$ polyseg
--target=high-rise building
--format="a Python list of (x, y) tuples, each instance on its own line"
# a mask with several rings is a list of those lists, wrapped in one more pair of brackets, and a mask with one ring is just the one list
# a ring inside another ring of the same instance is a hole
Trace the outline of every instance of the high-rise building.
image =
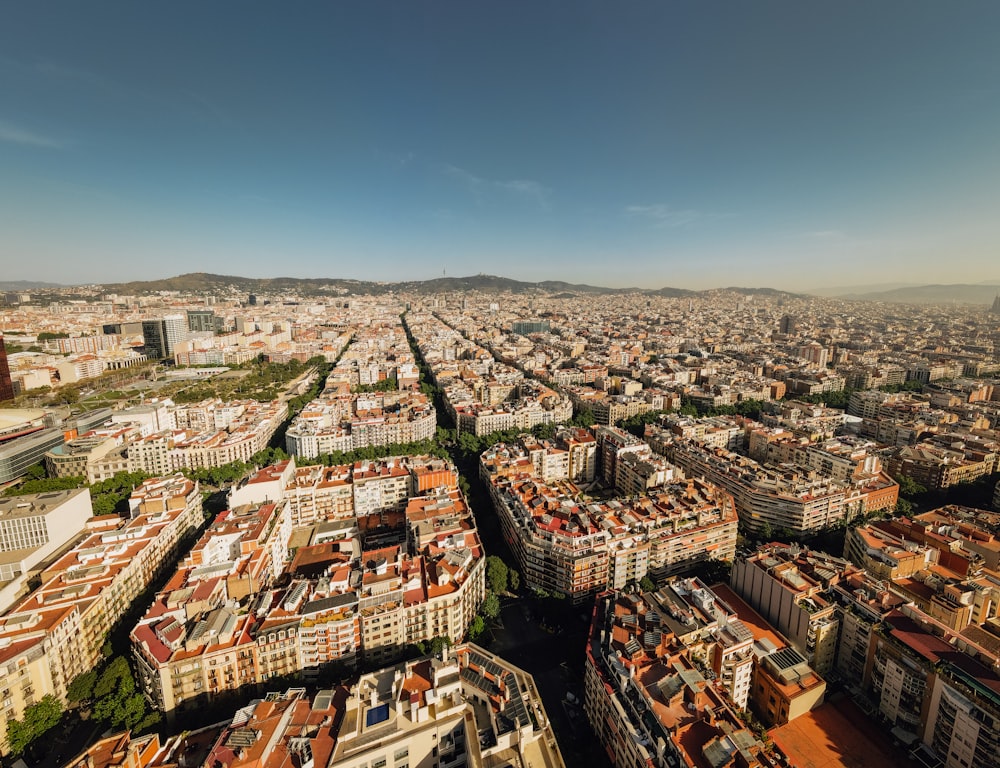
[(787, 314), (782, 316), (779, 327), (780, 334), (788, 335), (794, 334), (796, 330), (796, 319), (792, 316)]
[(1000, 314), (1000, 295), (997, 295), (995, 298), (990, 311), (994, 314)]
[(217, 317), (213, 310), (187, 310), (187, 319), (188, 329), (192, 332), (215, 332), (221, 328), (221, 318)]
[(187, 338), (188, 330), (188, 323), (186, 317), (179, 314), (165, 316), (161, 318), (142, 321), (142, 329), (147, 357), (151, 359), (161, 359), (171, 357), (177, 344)]
[(14, 398), (14, 394), (13, 384), (7, 360), (7, 355), (3, 337), (0, 335), (0, 402)]
[(511, 328), (513, 333), (521, 335), (527, 335), (533, 333), (547, 333), (550, 329), (550, 322), (547, 320), (522, 320), (513, 322)]

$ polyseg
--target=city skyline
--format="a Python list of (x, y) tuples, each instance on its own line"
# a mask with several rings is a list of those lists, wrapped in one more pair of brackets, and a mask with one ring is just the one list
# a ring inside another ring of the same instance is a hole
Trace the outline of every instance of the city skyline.
[(989, 3), (846, 3), (830, 9), (767, 1), (750, 7), (531, 3), (468, 7), (442, 3), (299, 6), (294, 14), (265, 5), (137, 7), (122, 3), (25, 5), (10, 8), (0, 36), (0, 229), (4, 278), (73, 284), (155, 279), (197, 271), (253, 277), (329, 277), (393, 282), (483, 273), (527, 281), (559, 280), (618, 288), (762, 286), (801, 291), (832, 285), (981, 283), (1000, 278), (993, 264), (1000, 228), (992, 214), (999, 202), (1000, 55), (992, 39), (1000, 9)]

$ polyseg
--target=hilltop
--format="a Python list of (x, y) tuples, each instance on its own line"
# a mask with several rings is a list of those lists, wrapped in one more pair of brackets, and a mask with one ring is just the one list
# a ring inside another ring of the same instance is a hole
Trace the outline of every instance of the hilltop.
[(290, 277), (254, 278), (198, 272), (156, 280), (106, 284), (100, 287), (106, 292), (137, 294), (173, 291), (188, 293), (296, 293), (304, 295), (343, 295), (347, 294), (378, 295), (392, 292), (426, 294), (474, 291), (523, 294), (535, 292), (566, 297), (581, 295), (638, 294), (668, 297), (694, 297), (724, 292), (746, 295), (764, 295), (774, 297), (795, 297), (799, 295), (770, 288), (750, 288), (732, 287), (707, 291), (697, 291), (667, 286), (659, 289), (613, 288), (557, 281), (527, 282), (499, 276), (482, 274), (463, 277), (442, 277), (419, 281), (381, 282), (331, 278), (296, 278)]

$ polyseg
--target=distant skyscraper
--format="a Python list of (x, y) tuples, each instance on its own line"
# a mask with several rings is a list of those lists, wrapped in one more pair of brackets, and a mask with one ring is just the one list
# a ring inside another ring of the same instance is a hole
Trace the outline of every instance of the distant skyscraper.
[(995, 298), (990, 311), (995, 314), (1000, 314), (1000, 295), (997, 295)]
[(220, 327), (219, 319), (212, 310), (188, 310), (187, 315), (188, 329), (193, 332), (215, 332)]
[(550, 329), (550, 323), (546, 320), (538, 320), (532, 321), (513, 321), (511, 328), (513, 333), (521, 335), (525, 335), (533, 333), (547, 333)]
[(257, 304), (257, 296), (254, 294), (249, 294), (248, 297), (248, 304), (251, 306), (256, 306)]
[(7, 355), (3, 337), (0, 335), (0, 402), (14, 398), (14, 390), (7, 359)]
[(796, 332), (796, 321), (793, 316), (786, 314), (781, 319), (779, 329), (781, 334), (790, 335)]
[(177, 314), (178, 315), (169, 315), (162, 318), (142, 321), (142, 328), (146, 354), (151, 359), (160, 359), (172, 357), (174, 353), (176, 345), (187, 338), (188, 332), (188, 324), (185, 316)]

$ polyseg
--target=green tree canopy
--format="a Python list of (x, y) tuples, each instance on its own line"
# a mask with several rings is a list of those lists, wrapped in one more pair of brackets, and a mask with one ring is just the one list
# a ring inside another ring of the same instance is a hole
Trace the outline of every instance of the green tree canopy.
[(480, 610), (483, 616), (490, 619), (495, 619), (499, 614), (501, 609), (501, 605), (497, 595), (492, 592), (489, 592), (482, 604)]
[(518, 571), (512, 568), (508, 569), (508, 589), (512, 592), (518, 592), (520, 585), (520, 575)]
[(486, 629), (486, 625), (482, 616), (476, 615), (470, 624), (467, 631), (467, 637), (469, 641), (476, 642), (484, 633)]
[(900, 495), (910, 497), (926, 492), (927, 488), (914, 480), (910, 477), (905, 475), (901, 475), (896, 479), (900, 487)]
[(486, 578), (489, 589), (496, 593), (501, 594), (507, 591), (509, 570), (505, 562), (499, 557), (495, 555), (489, 555), (486, 561)]
[(91, 698), (98, 678), (98, 673), (94, 670), (90, 670), (77, 676), (69, 685), (67, 691), (67, 696), (70, 701), (75, 702), (83, 701)]
[(21, 755), (34, 742), (57, 724), (61, 718), (62, 706), (60, 702), (54, 695), (48, 694), (38, 702), (26, 708), (22, 719), (9, 721), (7, 732), (8, 751), (12, 755)]

